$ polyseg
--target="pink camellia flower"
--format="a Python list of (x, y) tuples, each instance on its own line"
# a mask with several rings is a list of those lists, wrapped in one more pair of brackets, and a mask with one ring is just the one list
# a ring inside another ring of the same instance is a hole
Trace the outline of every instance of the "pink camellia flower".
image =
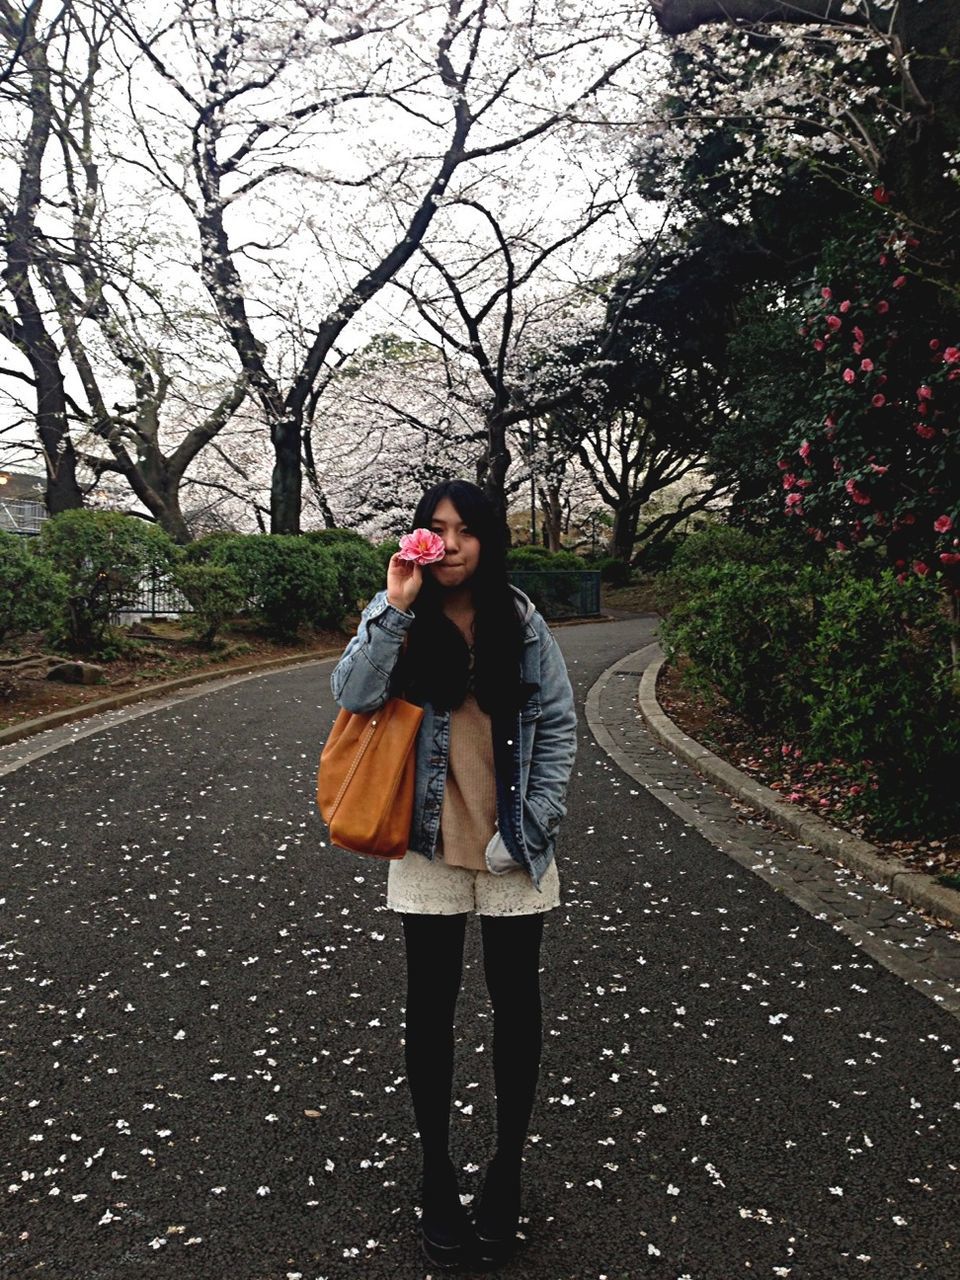
[(923, 561), (918, 560), (913, 562), (913, 571), (919, 576), (927, 576), (930, 570), (929, 566)]
[(864, 372), (871, 372), (875, 370), (874, 362), (868, 358), (864, 358), (861, 362), (860, 369)]
[(890, 305), (888, 301), (884, 300), (880, 300), (876, 305), (875, 309), (878, 314), (883, 315), (887, 314), (890, 309)]
[(813, 340), (812, 345), (816, 351), (821, 352), (825, 349), (825, 343), (821, 338), (817, 338)]
[(843, 380), (849, 385), (856, 381), (856, 372), (851, 368), (846, 368), (843, 373)]
[(844, 486), (853, 501), (859, 505), (869, 505), (871, 500), (869, 496), (859, 488), (856, 480), (852, 478), (846, 481)]
[(787, 495), (786, 500), (786, 508), (788, 511), (794, 508), (798, 508), (802, 504), (803, 496), (799, 493), (794, 492)]
[(934, 352), (938, 350), (941, 344), (939, 339), (935, 338), (930, 340), (929, 345), (930, 350)]
[(787, 472), (782, 477), (782, 487), (785, 489), (792, 489), (796, 484), (796, 477), (793, 473)]
[(953, 527), (953, 520), (950, 515), (945, 514), (938, 517), (934, 522), (934, 529), (939, 533), (949, 532)]
[(924, 384), (917, 388), (916, 394), (919, 401), (931, 400), (933, 397), (933, 391), (929, 386)]
[(871, 461), (870, 465), (873, 472), (881, 475), (886, 473), (889, 468), (887, 465), (882, 465)]
[(955, 364), (960, 363), (960, 347), (952, 346), (945, 349), (943, 355), (943, 359), (946, 364)]
[(915, 424), (915, 431), (917, 435), (926, 440), (933, 439), (937, 434), (936, 429), (928, 424), (920, 422)]
[(907, 278), (905, 275), (901, 275), (893, 281), (893, 287), (897, 289), (903, 288), (907, 282)]
[(446, 553), (444, 541), (439, 535), (427, 529), (419, 528), (401, 537), (399, 541), (399, 555), (401, 559), (411, 561), (423, 566), (442, 560)]
[(863, 343), (859, 342), (855, 342), (852, 348), (855, 355), (860, 355), (863, 350)]
[(787, 470), (790, 464), (788, 460), (784, 459), (779, 459), (777, 463), (778, 468), (782, 470)]
[(853, 335), (857, 342), (861, 343), (861, 344), (865, 342), (865, 335), (863, 331), (859, 326), (855, 326), (852, 331)]
[(805, 462), (808, 461), (811, 453), (811, 446), (808, 440), (804, 439), (801, 445), (797, 451), (799, 455)]
[(950, 566), (960, 564), (960, 553), (954, 552), (942, 552), (939, 556), (940, 561), (942, 564)]
[(801, 478), (796, 481), (797, 488), (804, 490), (810, 488), (813, 482), (809, 479), (805, 478)]
[(873, 188), (873, 198), (877, 204), (885, 205), (890, 202), (890, 194), (884, 186), (880, 185)]
[(851, 308), (851, 304), (850, 300), (844, 300), (839, 307), (839, 311), (843, 314), (847, 314)]
[(827, 328), (832, 332), (837, 332), (842, 326), (842, 321), (838, 315), (829, 315), (826, 319)]
[(878, 409), (884, 406), (886, 402), (886, 398), (883, 394), (879, 393), (872, 397), (871, 402), (872, 406)]
[(821, 292), (821, 296), (824, 300), (829, 301), (832, 297), (832, 290), (828, 287), (823, 287), (820, 292)]

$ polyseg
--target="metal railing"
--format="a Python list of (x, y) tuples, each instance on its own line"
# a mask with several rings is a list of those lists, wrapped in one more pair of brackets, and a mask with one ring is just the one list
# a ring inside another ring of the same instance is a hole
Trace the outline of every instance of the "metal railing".
[(183, 614), (193, 612), (192, 607), (184, 596), (176, 588), (169, 577), (156, 571), (151, 571), (141, 579), (134, 591), (117, 598), (112, 602), (111, 619), (117, 621), (124, 615), (158, 616)]
[(549, 620), (560, 620), (564, 618), (597, 616), (600, 612), (600, 586), (601, 580), (599, 571), (582, 570), (556, 571), (525, 569), (510, 571), (509, 576), (511, 582), (528, 595), (542, 615)]
[(0, 529), (16, 534), (34, 535), (39, 533), (42, 522), (49, 518), (45, 505), (41, 502), (29, 499), (0, 499)]

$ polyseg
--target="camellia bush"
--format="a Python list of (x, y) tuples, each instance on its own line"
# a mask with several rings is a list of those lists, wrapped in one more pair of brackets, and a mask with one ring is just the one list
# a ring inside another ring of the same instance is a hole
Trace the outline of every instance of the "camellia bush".
[(889, 565), (901, 583), (910, 575), (937, 580), (956, 614), (960, 592), (960, 321), (953, 330), (944, 330), (938, 296), (925, 285), (916, 262), (919, 242), (910, 236), (881, 242), (867, 260), (853, 258), (852, 268), (839, 253), (834, 278), (821, 286), (816, 303), (801, 329), (819, 370), (811, 402), (816, 415), (801, 424), (802, 438), (794, 439), (779, 460), (785, 514), (802, 522), (809, 536), (859, 560)]

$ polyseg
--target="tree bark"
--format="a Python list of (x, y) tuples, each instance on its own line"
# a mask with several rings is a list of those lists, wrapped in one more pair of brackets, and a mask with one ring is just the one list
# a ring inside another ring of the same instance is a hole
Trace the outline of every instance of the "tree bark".
[(53, 115), (50, 74), (43, 40), (37, 36), (37, 7), (22, 15), (5, 0), (0, 0), (0, 35), (10, 50), (17, 50), (29, 75), (29, 125), (21, 151), (21, 166), (15, 207), (2, 209), (7, 257), (1, 274), (14, 303), (17, 318), (4, 314), (0, 319), (0, 332), (18, 347), (30, 363), (36, 390), (36, 425), (46, 466), (46, 507), (51, 515), (84, 505), (76, 475), (76, 459), (69, 433), (66, 392), (57, 346), (48, 331), (29, 276), (37, 264), (37, 252), (41, 239), (35, 222), (40, 200), (44, 156), (52, 131)]

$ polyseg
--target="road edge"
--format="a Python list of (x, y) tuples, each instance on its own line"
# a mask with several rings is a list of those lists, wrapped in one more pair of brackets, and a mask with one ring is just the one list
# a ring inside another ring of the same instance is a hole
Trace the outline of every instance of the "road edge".
[(139, 686), (133, 689), (16, 724), (0, 731), (0, 748), (42, 732), (134, 703), (151, 699), (200, 684), (255, 672), (288, 667), (338, 655), (342, 650), (337, 647), (298, 653), (285, 657), (267, 659), (235, 666), (210, 669), (159, 683)]

